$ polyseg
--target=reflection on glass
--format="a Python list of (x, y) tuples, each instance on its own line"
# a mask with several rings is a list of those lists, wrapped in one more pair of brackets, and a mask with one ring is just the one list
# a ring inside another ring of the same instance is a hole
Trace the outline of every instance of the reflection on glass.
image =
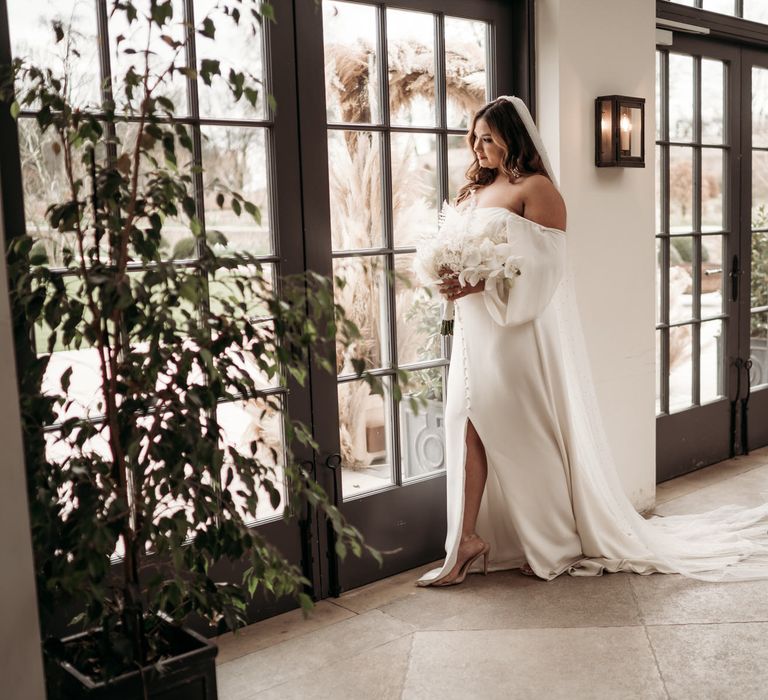
[(376, 256), (338, 258), (334, 260), (334, 299), (344, 310), (346, 317), (355, 323), (360, 331), (362, 337), (347, 349), (337, 345), (337, 373), (341, 375), (355, 373), (355, 362), (361, 362), (366, 369), (382, 367), (389, 363), (388, 330), (388, 317), (385, 291), (386, 287), (384, 261), (382, 257)]
[(684, 55), (669, 53), (669, 140), (691, 142), (693, 138), (693, 114), (694, 94), (693, 71), (693, 57)]
[[(281, 497), (277, 509), (272, 506), (268, 491), (262, 488), (257, 491), (258, 502), (255, 511), (247, 509), (242, 496), (238, 495), (238, 491), (252, 492), (252, 486), (234, 473), (227, 489), (230, 493), (242, 517), (247, 521), (253, 522), (281, 516), (285, 508), (285, 452), (283, 428), (284, 418), (278, 397), (271, 397), (268, 403), (264, 400), (236, 401), (222, 404), (217, 407), (217, 420), (222, 430), (224, 446), (233, 448), (241, 454), (254, 458), (260, 466), (266, 469), (265, 477), (271, 481)], [(222, 485), (227, 483), (233, 459), (226, 453), (221, 473)], [(259, 442), (255, 455), (251, 450), (251, 444), (255, 441)]]
[[(72, 0), (65, 2), (58, 0), (7, 0), (7, 10), (10, 21), (11, 49), (14, 57), (25, 59), (37, 66), (51, 69), (55, 75), (65, 75), (68, 79), (68, 93), (72, 104), (81, 107), (100, 104), (100, 82), (96, 11), (95, 3), (91, 0)], [(61, 22), (64, 30), (72, 40), (71, 46), (79, 55), (69, 49), (67, 40), (56, 43), (51, 23), (55, 21)]]
[(692, 403), (692, 356), (691, 349), (692, 327), (687, 325), (670, 328), (669, 357), (669, 409), (670, 413), (690, 407)]
[[(206, 126), (200, 129), (202, 134), (206, 226), (209, 243), (216, 249), (240, 250), (259, 255), (271, 253), (273, 249), (270, 231), (269, 194), (265, 140), (265, 128)], [(260, 217), (258, 222), (245, 208), (237, 215), (238, 203), (232, 204), (232, 192), (237, 192), (256, 206)], [(219, 207), (216, 200), (219, 193), (223, 194), (225, 199), (223, 207)]]
[[(155, 96), (163, 96), (174, 102), (176, 115), (187, 115), (187, 80), (178, 70), (168, 71), (171, 64), (178, 69), (186, 66), (186, 56), (184, 46), (174, 48), (161, 37), (166, 36), (176, 42), (185, 42), (184, 0), (171, 0), (172, 17), (163, 27), (162, 32), (157, 30), (157, 25), (152, 22), (148, 55), (146, 50), (150, 23), (142, 19), (128, 24), (124, 11), (109, 12), (110, 55), (113, 78), (113, 89), (117, 111), (122, 112), (139, 111), (139, 100), (144, 92), (135, 89), (130, 101), (125, 93), (124, 75), (132, 67), (138, 75), (144, 75), (148, 61), (151, 74), (162, 76), (162, 83), (154, 90)], [(149, 15), (150, 1), (133, 2), (140, 15)], [(118, 36), (125, 37), (118, 46), (116, 42)]]
[(692, 266), (694, 239), (690, 236), (675, 236), (670, 239), (669, 292), (669, 308), (670, 322), (673, 323), (690, 319), (692, 312), (692, 290), (693, 286), (692, 273)]
[[(407, 480), (433, 474), (445, 469), (444, 395), (443, 390), (444, 367), (434, 367), (408, 373), (407, 385), (403, 387), (403, 398), (399, 406), (399, 414), (401, 438), (402, 471), (403, 479)], [(412, 406), (408, 398), (417, 398), (417, 405)]]
[(472, 163), (473, 159), (472, 153), (467, 143), (466, 137), (462, 135), (448, 135), (447, 139), (448, 151), (448, 172), (449, 194), (449, 201), (453, 202), (459, 190), (467, 181), (465, 174)]
[(735, 14), (735, 0), (703, 0), (702, 9), (734, 16)]
[[(768, 208), (768, 151), (762, 151), (752, 150), (752, 204), (751, 215), (753, 224), (753, 228), (757, 228), (754, 222), (765, 221)], [(767, 226), (764, 222), (761, 227)]]
[(701, 313), (704, 318), (717, 315), (723, 312), (724, 288), (723, 255), (725, 240), (723, 236), (703, 236), (701, 240)]
[(720, 149), (702, 148), (701, 179), (701, 226), (703, 232), (720, 230), (724, 229), (723, 190), (724, 152)]
[(763, 0), (743, 0), (743, 18), (749, 20), (764, 23), (768, 23), (768, 4)]
[(390, 378), (384, 378), (384, 395), (371, 394), (369, 386), (363, 381), (342, 382), (338, 386), (340, 441), (342, 460), (342, 491), (344, 500), (389, 486), (393, 483), (392, 437), (390, 391)]
[(724, 325), (721, 320), (702, 322), (700, 333), (700, 403), (710, 402), (724, 395), (723, 364), (725, 342), (724, 331)]
[(402, 365), (434, 359), (442, 356), (440, 329), (441, 315), (441, 296), (436, 292), (432, 292), (420, 286), (412, 271), (414, 254), (398, 254), (395, 259), (395, 268), (397, 275), (395, 283), (398, 357), (398, 364)]
[(391, 9), (387, 9), (387, 40), (389, 83), (390, 119), (392, 124), (414, 126), (431, 126), (436, 123), (435, 104), (435, 62), (434, 39), (434, 14)]
[(671, 146), (669, 150), (669, 199), (670, 233), (691, 231), (693, 227), (693, 153), (691, 148)]
[(750, 378), (752, 389), (759, 385), (764, 385), (768, 384), (768, 312), (762, 312), (751, 314), (750, 341), (750, 358), (752, 361), (752, 367), (750, 371)]
[(473, 115), (487, 100), (487, 76), (485, 64), (486, 60), (487, 26), (484, 22), (450, 17), (445, 17), (444, 23), (445, 27), (447, 124), (449, 128), (467, 128)]
[(701, 64), (701, 88), (702, 94), (701, 101), (702, 143), (722, 144), (724, 135), (724, 62), (703, 58)]
[(329, 178), (332, 244), (334, 250), (350, 250), (382, 246), (382, 218), (380, 136), (375, 132), (329, 130), (328, 137)]
[(263, 84), (264, 76), (262, 55), (263, 37), (262, 23), (254, 21), (251, 28), (249, 17), (243, 17), (237, 25), (218, 8), (218, 0), (194, 0), (195, 25), (199, 29), (208, 16), (215, 24), (215, 40), (202, 36), (198, 31), (195, 35), (198, 66), (205, 59), (219, 60), (222, 76), (228, 75), (230, 69), (246, 72), (253, 88), (257, 89), (258, 97), (254, 107), (244, 95), (236, 103), (231, 91), (221, 79), (214, 77), (211, 86), (206, 86), (202, 79), (198, 80), (201, 117), (220, 118), (263, 118), (266, 88)]
[(397, 247), (414, 246), (421, 236), (434, 231), (437, 225), (437, 181), (436, 136), (432, 134), (412, 134), (400, 132), (391, 133), (392, 194), (394, 241)]
[(768, 147), (768, 69), (756, 66), (752, 66), (752, 147)]
[(323, 32), (325, 56), (325, 85), (327, 118), (329, 122), (380, 123), (381, 115), (379, 100), (378, 60), (377, 56), (376, 8), (371, 5), (323, 0)]
[(768, 306), (768, 233), (760, 232), (753, 232), (751, 239), (751, 299), (750, 304), (752, 308), (759, 307)]

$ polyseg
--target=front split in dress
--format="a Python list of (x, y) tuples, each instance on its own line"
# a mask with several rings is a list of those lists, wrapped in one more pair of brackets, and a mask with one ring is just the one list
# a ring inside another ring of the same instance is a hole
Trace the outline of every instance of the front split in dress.
[(566, 233), (534, 223), (502, 207), (477, 207), (473, 197), (445, 221), (473, 235), (486, 230), (489, 236), (503, 231), (521, 261), (522, 273), (511, 289), (493, 284), (457, 301), (445, 412), (447, 491), (446, 558), (444, 564), (420, 578), (422, 585), (446, 575), (455, 565), (462, 528), (467, 422), (471, 421), (484, 447), (489, 471), (477, 521), (477, 534), (490, 544), (489, 570), (518, 568), (525, 560), (539, 577), (549, 580), (565, 572), (575, 575), (597, 575), (605, 571), (681, 573), (706, 580), (762, 578), (768, 575), (768, 505), (751, 509), (728, 506), (709, 513), (646, 520), (636, 512), (622, 490), (606, 446), (586, 364), (580, 330), (570, 279), (566, 280)]

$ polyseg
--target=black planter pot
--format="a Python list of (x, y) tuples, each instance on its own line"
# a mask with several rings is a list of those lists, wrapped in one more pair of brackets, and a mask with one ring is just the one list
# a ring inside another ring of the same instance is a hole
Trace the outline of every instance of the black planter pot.
[[(215, 669), (215, 658), (218, 652), (218, 646), (191, 630), (168, 625), (163, 634), (177, 653), (161, 663), (123, 674), (107, 682), (95, 681), (65, 661), (47, 658), (49, 700), (145, 700), (217, 700)], [(63, 639), (63, 645), (75, 645), (89, 633), (82, 633)]]

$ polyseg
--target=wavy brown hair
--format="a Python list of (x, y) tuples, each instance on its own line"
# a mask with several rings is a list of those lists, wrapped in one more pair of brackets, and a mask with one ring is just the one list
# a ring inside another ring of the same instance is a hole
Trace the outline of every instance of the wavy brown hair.
[(525, 126), (512, 103), (508, 99), (499, 98), (483, 106), (473, 117), (466, 139), (473, 156), (473, 161), (465, 175), (468, 182), (459, 189), (456, 199), (457, 204), (467, 198), (476, 188), (491, 184), (497, 176), (497, 168), (482, 168), (474, 151), (474, 132), (477, 121), (482, 118), (488, 126), (494, 143), (505, 151), (499, 169), (511, 182), (514, 178), (513, 173), (515, 169), (522, 174), (542, 174), (548, 177), (546, 170)]

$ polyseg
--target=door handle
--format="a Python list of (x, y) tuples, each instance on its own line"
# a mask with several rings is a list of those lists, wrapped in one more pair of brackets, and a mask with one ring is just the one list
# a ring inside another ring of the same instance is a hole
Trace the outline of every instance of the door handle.
[(325, 461), (325, 466), (330, 469), (336, 471), (340, 467), (342, 462), (342, 456), (338, 453), (333, 453), (328, 456)]
[(739, 260), (737, 255), (734, 255), (732, 261), (730, 276), (731, 280), (731, 298), (734, 302), (738, 301), (739, 285), (739, 279), (741, 272), (739, 266)]

